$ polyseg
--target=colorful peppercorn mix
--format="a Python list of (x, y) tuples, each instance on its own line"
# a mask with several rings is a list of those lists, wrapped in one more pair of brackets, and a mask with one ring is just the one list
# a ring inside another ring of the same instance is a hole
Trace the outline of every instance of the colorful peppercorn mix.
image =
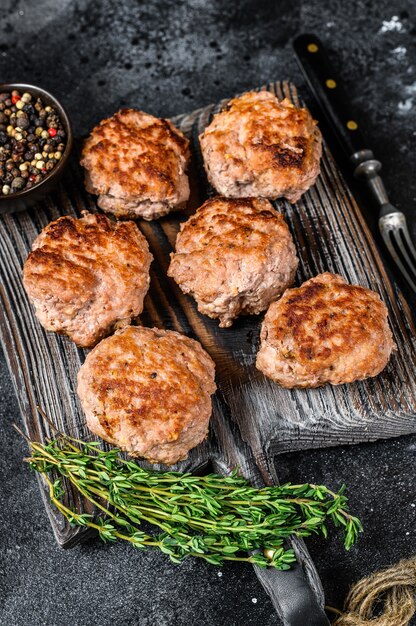
[(61, 158), (66, 146), (66, 133), (62, 121), (54, 108), (43, 103), (42, 99), (38, 98), (27, 92), (23, 93), (15, 90), (11, 92), (0, 93), (0, 195), (7, 195), (28, 189), (39, 183), (50, 173)]

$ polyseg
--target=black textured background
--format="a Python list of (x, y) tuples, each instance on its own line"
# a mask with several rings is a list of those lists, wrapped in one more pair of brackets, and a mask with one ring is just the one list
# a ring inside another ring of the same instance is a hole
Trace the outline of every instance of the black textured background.
[[(410, 0), (297, 1), (293, 0), (207, 0), (138, 2), (99, 0), (1, 0), (0, 45), (0, 81), (40, 83), (64, 102), (73, 120), (76, 134), (87, 133), (99, 120), (125, 105), (138, 107), (158, 115), (171, 116), (275, 79), (292, 78), (302, 90), (303, 83), (291, 49), (291, 39), (300, 32), (315, 32), (324, 40), (347, 87), (372, 146), (384, 165), (384, 179), (396, 205), (407, 213), (415, 235), (416, 190), (414, 149), (416, 133), (415, 4)], [(21, 461), (27, 449), (10, 425), (19, 419), (17, 405), (3, 357), (0, 362), (1, 451), (0, 460), (0, 625), (4, 626), (129, 626), (183, 626), (190, 624), (271, 626), (279, 623), (267, 598), (251, 569), (229, 564), (219, 571), (196, 560), (175, 567), (157, 553), (139, 553), (122, 544), (106, 546), (94, 541), (70, 551), (61, 551), (55, 544), (35, 480)], [(362, 517), (366, 531), (359, 544), (346, 555), (335, 536), (328, 542), (313, 540), (307, 542), (323, 581), (329, 605), (340, 606), (350, 584), (364, 574), (416, 552), (415, 505), (416, 436), (372, 444), (294, 454), (276, 459), (282, 480), (323, 482), (334, 488), (347, 482), (354, 511)]]

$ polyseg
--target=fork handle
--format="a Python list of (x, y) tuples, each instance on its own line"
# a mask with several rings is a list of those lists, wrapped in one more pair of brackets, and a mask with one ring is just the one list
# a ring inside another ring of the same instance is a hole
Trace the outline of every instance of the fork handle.
[(389, 202), (388, 196), (379, 172), (382, 166), (380, 161), (376, 160), (372, 151), (365, 147), (366, 143), (350, 106), (348, 95), (331, 64), (324, 46), (320, 39), (314, 34), (303, 34), (296, 38), (293, 43), (297, 59), (309, 86), (317, 101), (322, 112), (326, 117), (354, 168), (354, 176), (362, 180), (370, 191), (380, 210), (380, 215), (384, 215), (397, 211)]
[(363, 152), (367, 146), (354, 113), (350, 105), (348, 95), (330, 61), (324, 45), (316, 35), (310, 34), (302, 34), (294, 40), (293, 45), (296, 56), (307, 83), (341, 144), (349, 157), (353, 154)]

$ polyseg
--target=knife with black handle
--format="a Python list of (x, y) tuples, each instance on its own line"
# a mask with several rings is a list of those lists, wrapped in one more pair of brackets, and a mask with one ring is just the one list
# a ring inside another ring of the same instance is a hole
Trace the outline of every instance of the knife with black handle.
[(324, 46), (318, 37), (312, 34), (304, 34), (294, 39), (293, 46), (299, 63), (311, 92), (347, 155), (353, 169), (354, 176), (366, 184), (379, 208), (379, 228), (385, 244), (393, 259), (412, 290), (416, 293), (416, 252), (408, 231), (405, 215), (391, 204), (379, 173), (382, 166), (368, 147), (357, 120), (349, 104), (349, 98), (331, 64)]

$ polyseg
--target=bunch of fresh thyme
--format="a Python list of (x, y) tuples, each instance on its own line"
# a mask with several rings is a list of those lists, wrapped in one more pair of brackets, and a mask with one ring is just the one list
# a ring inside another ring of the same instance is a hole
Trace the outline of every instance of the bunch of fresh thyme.
[[(157, 547), (177, 564), (190, 555), (199, 557), (214, 565), (220, 565), (226, 560), (248, 562), (263, 567), (271, 566), (281, 570), (288, 569), (295, 558), (294, 551), (285, 547), (284, 540), (291, 535), (305, 537), (318, 532), (327, 537), (326, 521), (332, 521), (337, 527), (343, 527), (345, 549), (349, 549), (362, 529), (360, 521), (349, 513), (343, 487), (337, 494), (323, 486), (287, 484), (256, 489), (235, 472), (226, 477), (213, 474), (198, 477), (187, 473), (149, 471), (120, 457), (119, 450), (101, 451), (98, 443), (87, 443), (61, 436), (47, 444), (30, 442), (31, 456), (28, 460), (32, 469), (42, 473), (49, 488), (51, 501), (71, 524), (95, 528), (105, 542), (123, 538), (138, 548)], [(98, 519), (89, 514), (81, 514), (68, 508), (63, 501), (62, 477), (66, 477), (78, 491), (104, 514)], [(155, 527), (155, 535), (144, 531), (143, 524)], [(61, 476), (54, 480), (46, 475), (52, 471)]]

